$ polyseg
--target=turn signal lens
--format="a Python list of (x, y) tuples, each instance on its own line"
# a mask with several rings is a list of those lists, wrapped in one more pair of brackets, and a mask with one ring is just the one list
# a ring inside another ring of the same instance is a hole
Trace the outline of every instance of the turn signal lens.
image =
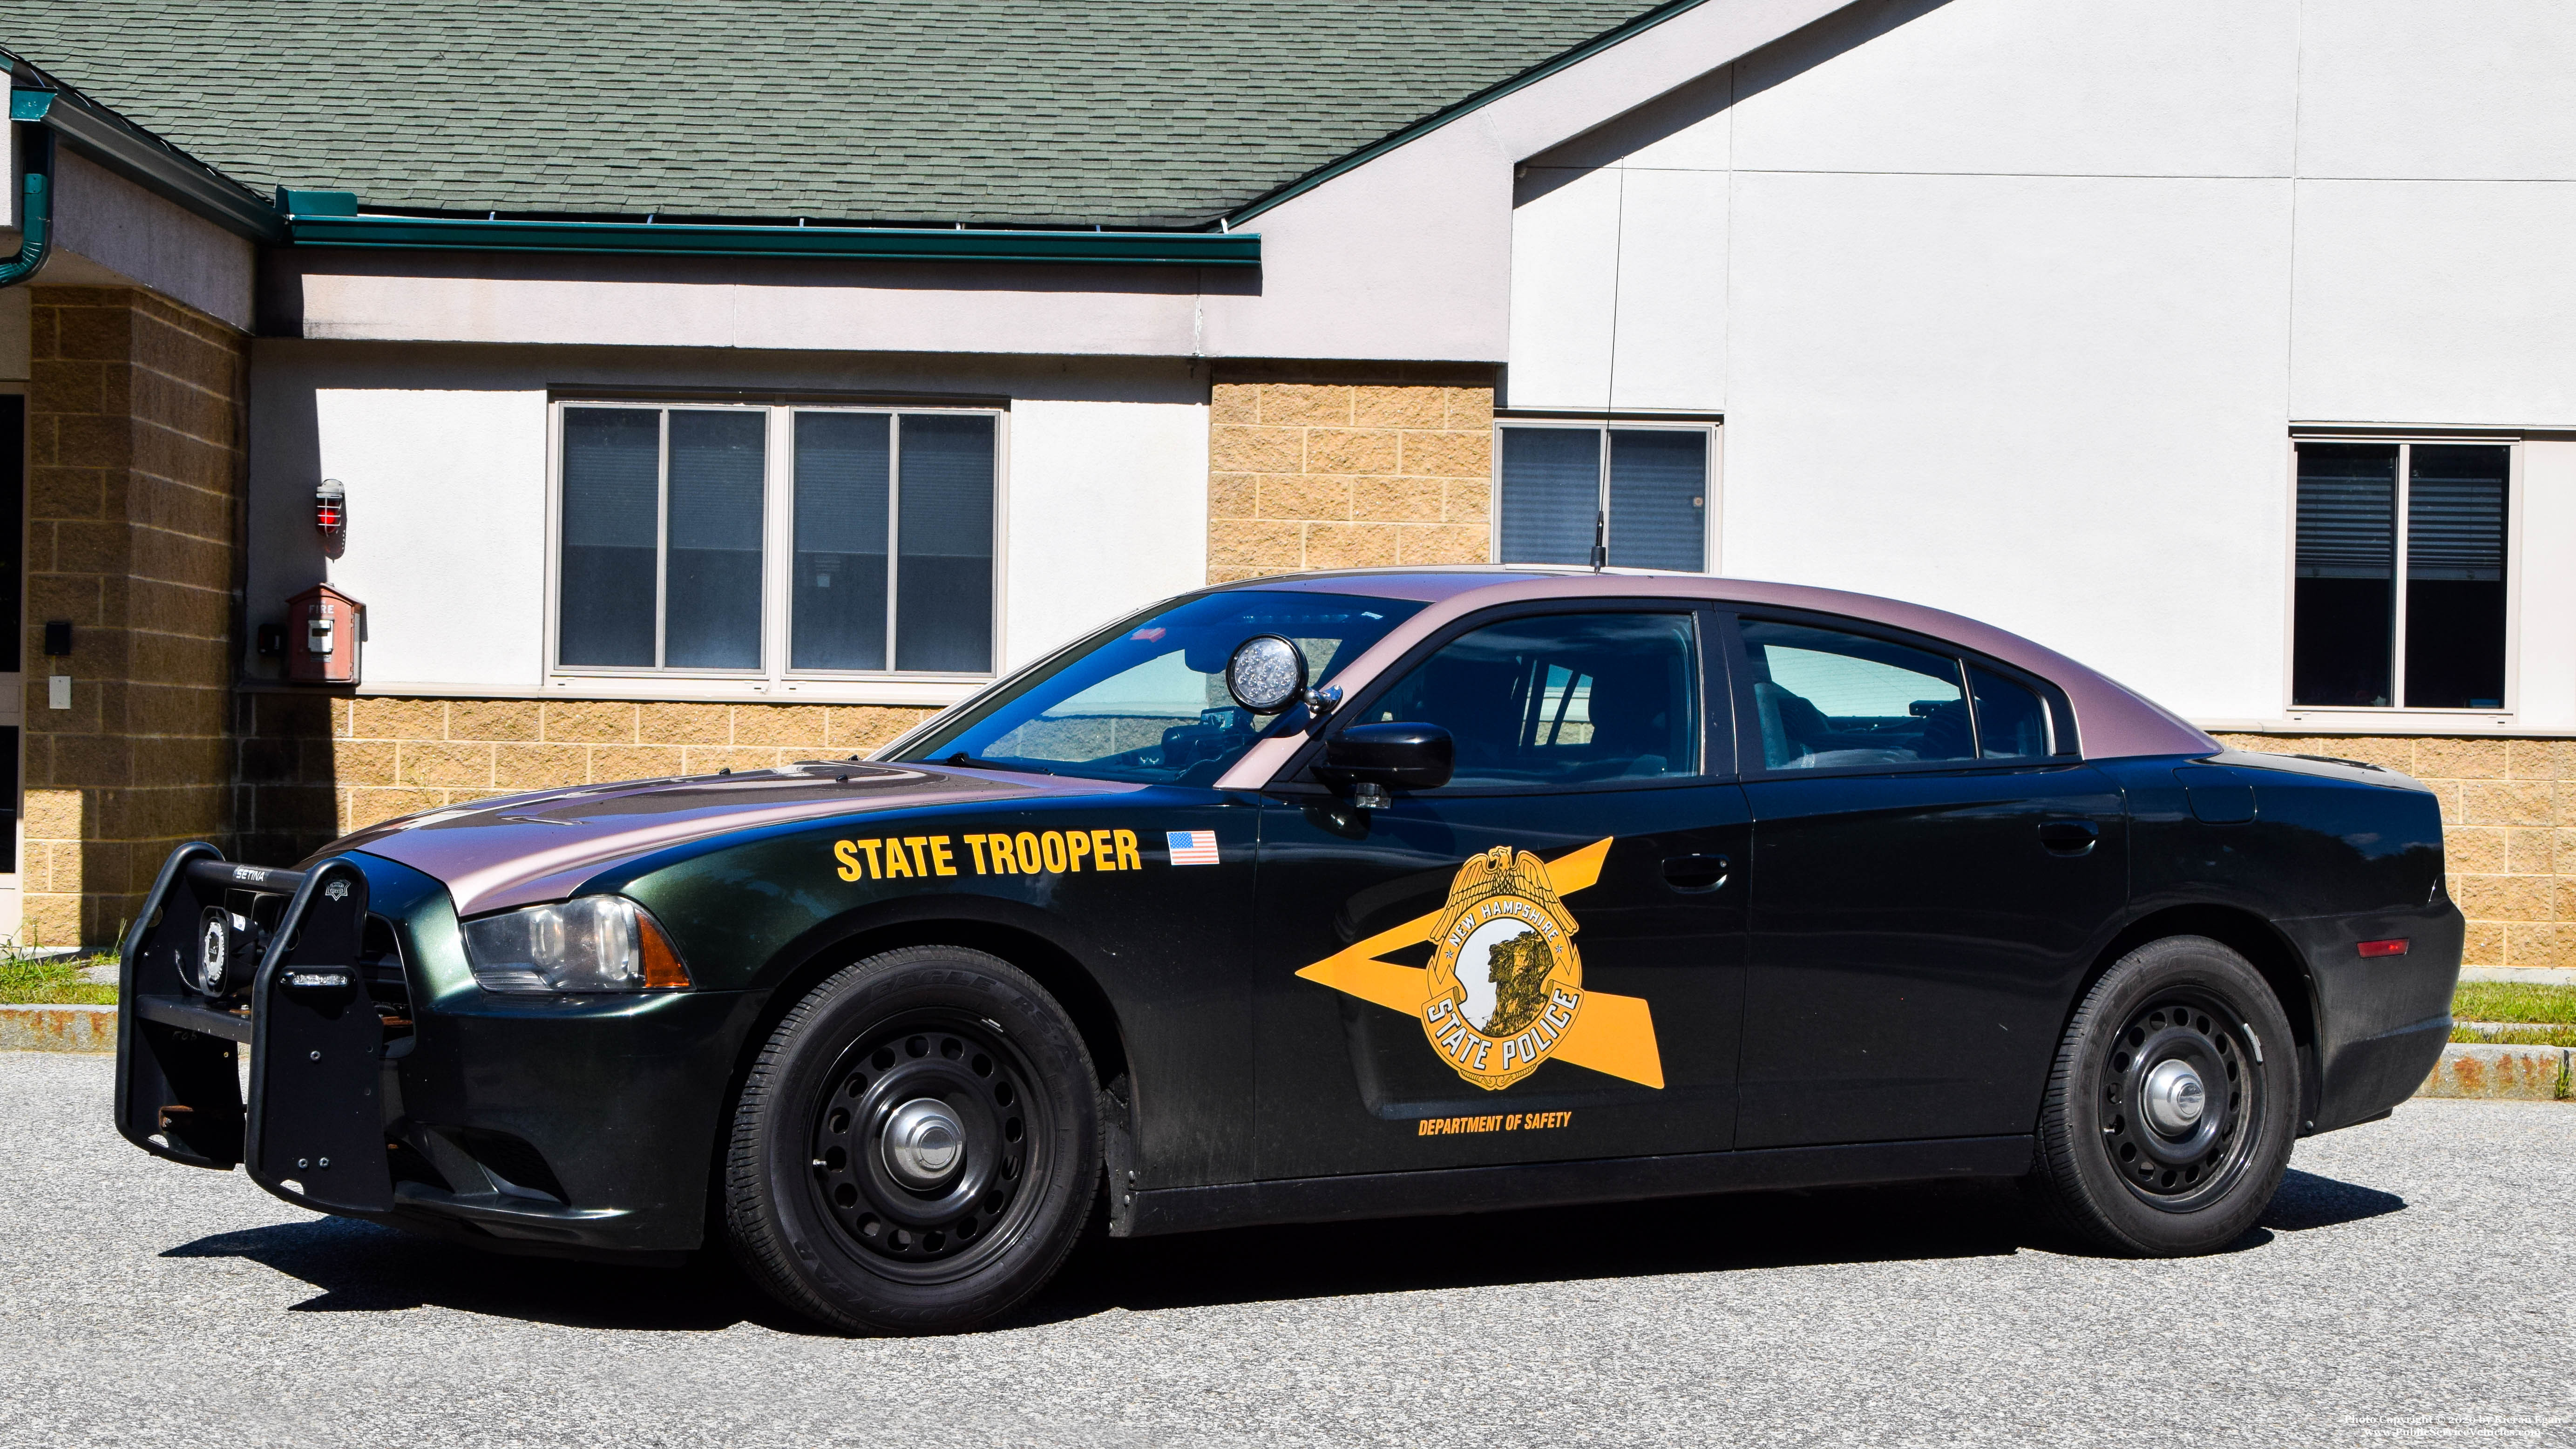
[(583, 897), (466, 922), (463, 929), (469, 964), (479, 984), (489, 991), (520, 994), (628, 992), (657, 989), (684, 989), (691, 985), (690, 977), (660, 927), (640, 907), (620, 896)]
[(2399, 956), (2407, 954), (2411, 943), (2409, 938), (2392, 939), (2360, 942), (2358, 946), (2358, 954), (2363, 957), (2376, 957)]
[(653, 918), (639, 908), (634, 911), (637, 924), (645, 990), (685, 989), (693, 985), (688, 973), (665, 934)]

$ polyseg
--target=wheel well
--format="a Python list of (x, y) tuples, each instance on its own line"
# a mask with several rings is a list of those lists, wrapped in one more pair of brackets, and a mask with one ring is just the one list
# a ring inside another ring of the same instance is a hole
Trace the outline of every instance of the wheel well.
[(746, 1042), (735, 1074), (738, 1082), (780, 1019), (822, 980), (854, 962), (890, 950), (913, 945), (950, 945), (988, 952), (1025, 971), (1056, 999), (1076, 1026), (1102, 1084), (1113, 1082), (1128, 1070), (1123, 1037), (1114, 1009), (1090, 973), (1072, 955), (1040, 935), (1006, 925), (974, 920), (917, 920), (892, 923), (841, 940), (818, 952), (786, 976), (773, 991)]
[(2165, 907), (2129, 924), (2102, 949), (2067, 1007), (2068, 1020), (2097, 980), (2129, 952), (2153, 940), (2182, 935), (2197, 935), (2218, 941), (2244, 956), (2272, 989), (2290, 1024), (2301, 1067), (2302, 1124), (2313, 1122), (2321, 1091), (2318, 1070), (2316, 1000), (2309, 974), (2297, 951), (2270, 923), (2250, 911), (2222, 905), (2194, 904)]

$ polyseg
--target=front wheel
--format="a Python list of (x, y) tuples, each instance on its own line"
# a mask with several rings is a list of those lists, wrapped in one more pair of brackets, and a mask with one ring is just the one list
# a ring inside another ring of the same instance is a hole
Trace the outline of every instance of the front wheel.
[(2045, 1216), (2070, 1233), (2119, 1254), (2181, 1257), (2216, 1251), (2251, 1228), (2277, 1190), (2293, 1146), (2300, 1082), (2290, 1026), (2271, 989), (2242, 955), (2208, 937), (2180, 936), (2151, 942), (2127, 954), (2094, 986), (2069, 1023), (2043, 1103), (2029, 1188)]
[(1048, 1282), (1076, 1241), (1091, 1207), (1100, 1161), (1093, 1066), (1073, 1025), (1041, 986), (1003, 960), (965, 948), (929, 946), (893, 950), (849, 966), (820, 984), (781, 1019), (748, 1076), (734, 1117), (725, 1181), (727, 1228), (737, 1256), (753, 1280), (789, 1308), (844, 1332), (958, 1332), (1010, 1310)]

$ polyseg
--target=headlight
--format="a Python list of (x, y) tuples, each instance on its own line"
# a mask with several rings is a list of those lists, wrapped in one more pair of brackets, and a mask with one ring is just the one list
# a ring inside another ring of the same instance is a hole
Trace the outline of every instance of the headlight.
[(691, 978), (656, 922), (635, 903), (615, 895), (599, 895), (468, 921), (463, 926), (468, 961), (479, 984), (489, 991), (516, 993), (593, 993), (688, 988)]

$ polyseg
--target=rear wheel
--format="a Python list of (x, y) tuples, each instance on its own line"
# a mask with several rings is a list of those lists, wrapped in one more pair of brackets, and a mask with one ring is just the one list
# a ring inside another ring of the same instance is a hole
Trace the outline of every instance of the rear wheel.
[(734, 1120), (726, 1173), (726, 1217), (734, 1249), (753, 1280), (790, 1308), (844, 1331), (923, 1333), (963, 1330), (1015, 1307), (1053, 1277), (1088, 1217), (1100, 1160), (1092, 1063), (1062, 1009), (1025, 973), (981, 951), (913, 946), (866, 959), (827, 979), (781, 1019), (748, 1077)]
[(2140, 1256), (2180, 1256), (2216, 1251), (2252, 1227), (2278, 1187), (2293, 1145), (2300, 1084), (2289, 1024), (2269, 986), (2240, 954), (2212, 939), (2183, 935), (2149, 943), (2125, 955), (2092, 989), (2070, 1023), (2042, 1106), (2034, 1170), (2026, 1182), (2044, 1213), (2066, 1231), (2111, 1251)]

